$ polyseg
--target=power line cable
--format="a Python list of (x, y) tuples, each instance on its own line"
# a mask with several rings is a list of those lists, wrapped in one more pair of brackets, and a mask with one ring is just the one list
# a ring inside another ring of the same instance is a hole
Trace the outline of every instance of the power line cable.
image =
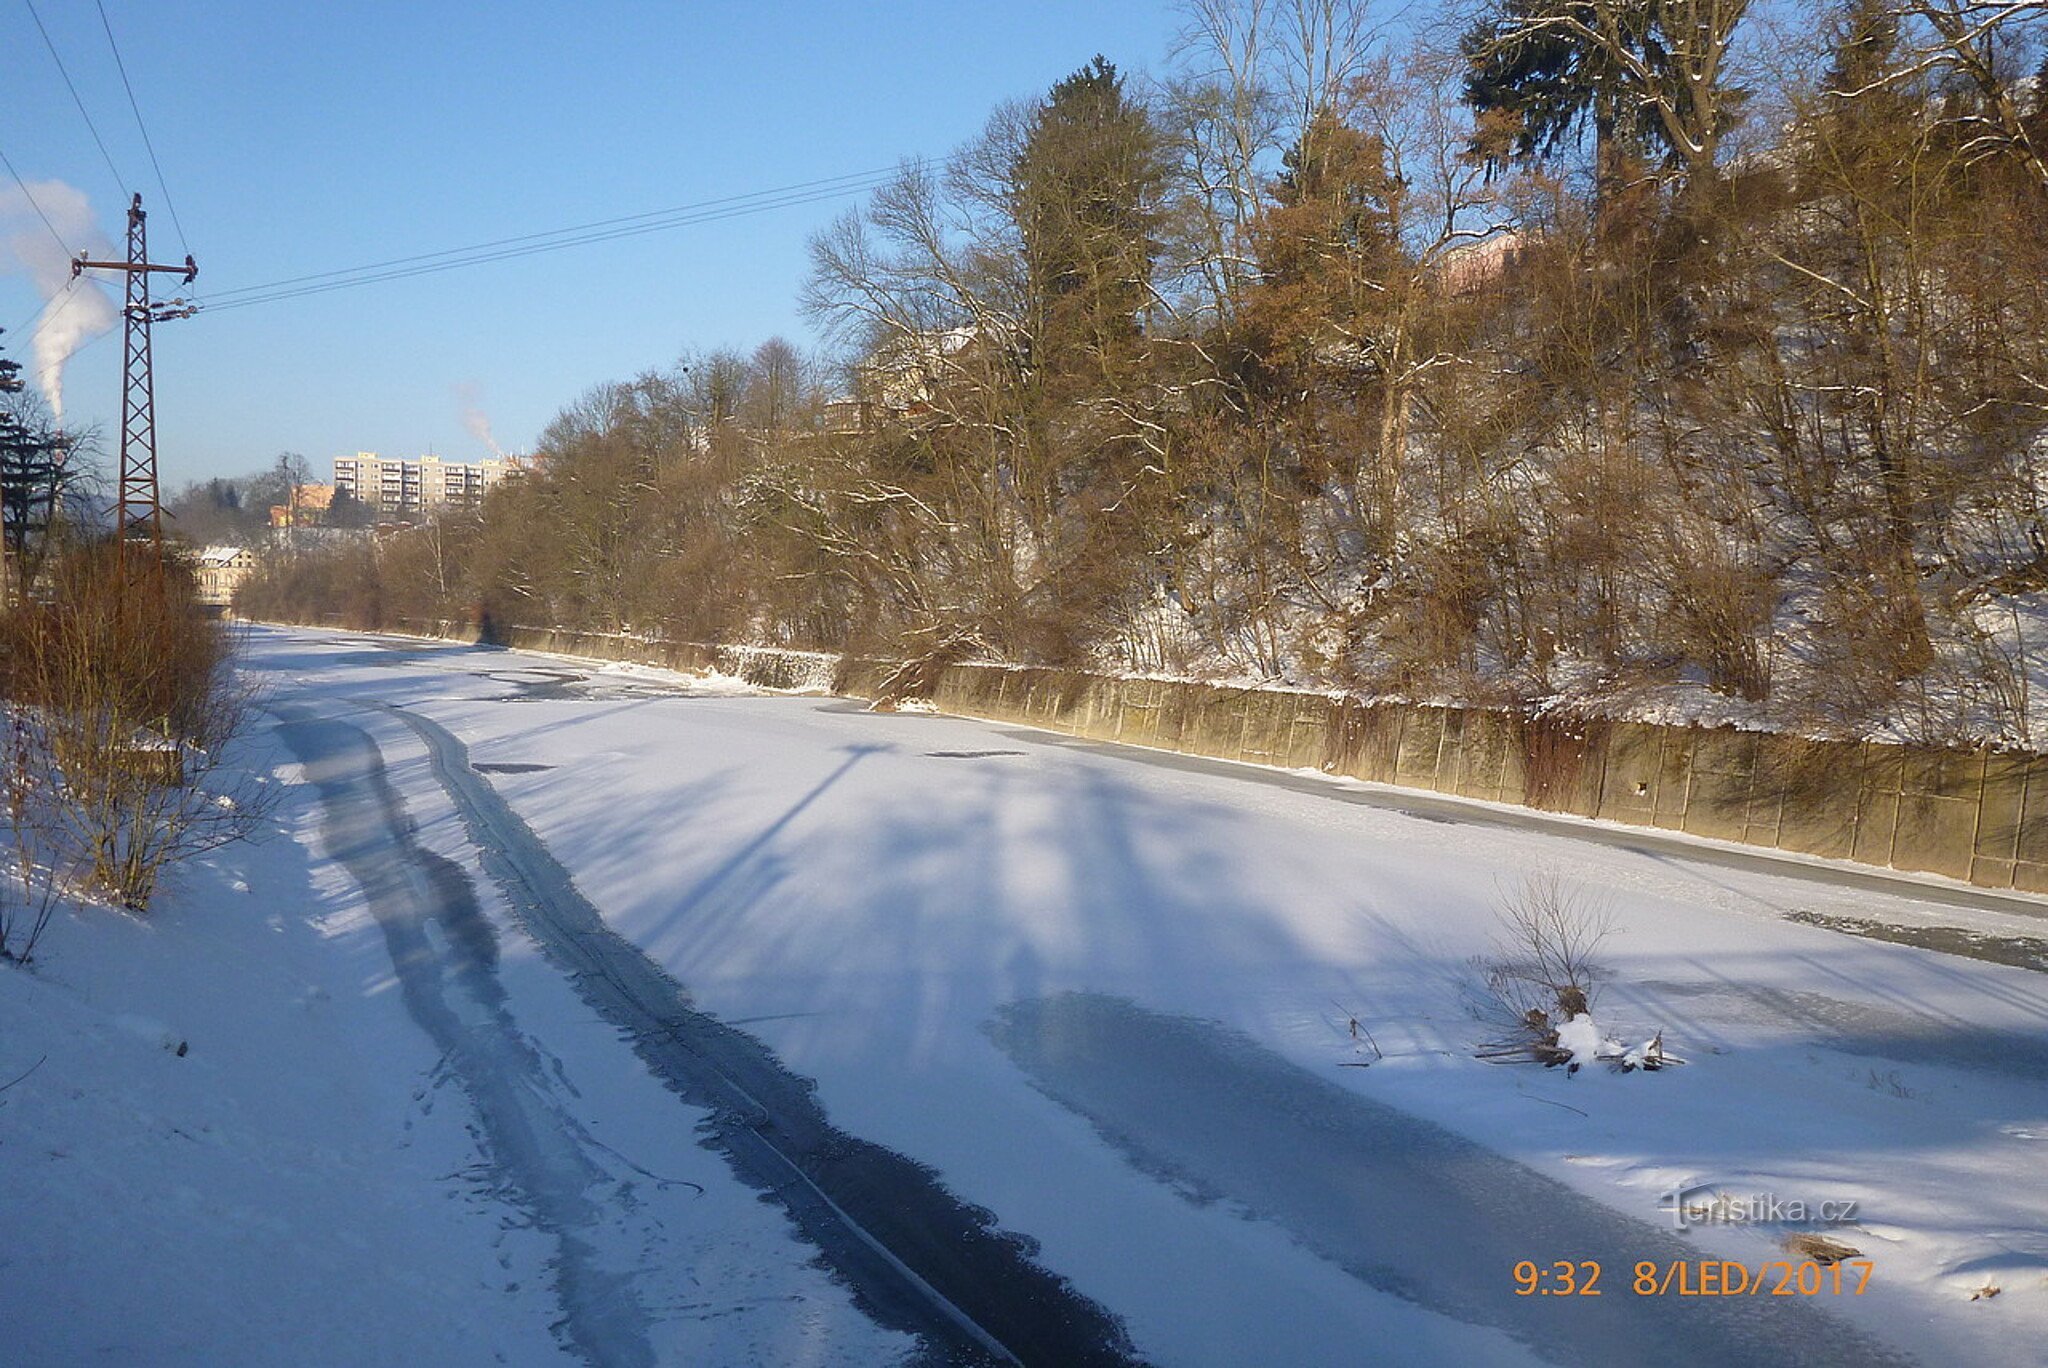
[(28, 202), (68, 259), (75, 255), (37, 200), (22, 177), (4, 151), (0, 151), (0, 163), (4, 165)]
[(162, 193), (181, 247), (189, 257), (190, 249), (150, 138), (103, 5), (100, 0), (95, 0), (112, 52), (160, 189)]
[(431, 274), (573, 247), (745, 216), (837, 198), (877, 188), (897, 173), (891, 171), (862, 173), (642, 214), (410, 257), (238, 289), (214, 296), (206, 307), (211, 311), (268, 303), (362, 285)]
[(477, 255), (281, 291), (271, 294), (238, 298), (222, 305), (208, 305), (210, 309), (243, 307), (392, 280), (435, 274), (470, 266), (523, 257), (567, 248), (685, 227), (815, 202), (831, 196), (814, 195), (686, 219), (645, 225)]
[(779, 197), (816, 190), (820, 197), (866, 190), (894, 173), (886, 171), (866, 171), (698, 202), (681, 206), (581, 224), (335, 270), (217, 292), (211, 297), (216, 305), (241, 296), (313, 282), (374, 272), (415, 263), (485, 252), (515, 245), (608, 229), (618, 225), (639, 224), (658, 219), (681, 219), (721, 207), (777, 198), (778, 204), (763, 207), (779, 207)]
[(117, 168), (106, 145), (88, 111), (57, 49), (32, 0), (24, 1), (79, 111), (94, 139), (117, 186), (125, 192), (129, 184)]
[(208, 302), (208, 309), (241, 307), (388, 281), (440, 273), (505, 260), (738, 217), (814, 202), (828, 197), (812, 196), (692, 218), (616, 230), (569, 239), (486, 253), (263, 294), (236, 298), (223, 304)]

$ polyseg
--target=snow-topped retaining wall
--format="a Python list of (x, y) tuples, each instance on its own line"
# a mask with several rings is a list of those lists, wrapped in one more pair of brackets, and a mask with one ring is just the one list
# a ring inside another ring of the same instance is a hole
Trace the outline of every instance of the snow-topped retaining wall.
[[(2048, 756), (1980, 749), (1934, 749), (1878, 742), (1822, 741), (1722, 727), (1654, 724), (1359, 699), (1318, 693), (964, 662), (932, 672), (929, 704), (944, 712), (1035, 726), (1088, 739), (1337, 775), (1905, 870), (1941, 874), (1990, 888), (2048, 892)], [(821, 690), (874, 699), (903, 662), (768, 648), (681, 643), (554, 629), (495, 627), (490, 635), (497, 644), (577, 656), (728, 673), (765, 688)], [(475, 641), (477, 629), (453, 623), (408, 624), (425, 635)]]
[[(942, 711), (1025, 723), (1091, 739), (1332, 774), (1902, 869), (1938, 873), (1990, 887), (2048, 892), (2048, 759), (1975, 750), (1933, 750), (1878, 743), (1825, 742), (1732, 729), (1535, 717), (1494, 710), (1377, 702), (1281, 690), (1230, 688), (1195, 682), (1094, 677), (1069, 672), (969, 664), (946, 669), (930, 700)], [(888, 670), (855, 664), (842, 682), (842, 691), (869, 697)]]

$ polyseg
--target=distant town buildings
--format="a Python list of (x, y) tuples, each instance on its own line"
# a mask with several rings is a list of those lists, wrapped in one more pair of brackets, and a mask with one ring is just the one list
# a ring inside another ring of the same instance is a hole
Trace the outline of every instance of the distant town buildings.
[(192, 561), (199, 601), (206, 605), (225, 606), (231, 603), (234, 590), (255, 567), (257, 558), (249, 548), (223, 545), (206, 547), (198, 552)]
[(269, 506), (270, 527), (275, 528), (309, 526), (322, 524), (332, 503), (336, 487), (331, 484), (312, 483), (296, 486), (290, 491), (285, 504)]
[(932, 395), (961, 364), (969, 348), (982, 339), (979, 327), (962, 326), (891, 341), (856, 368), (856, 393), (850, 410), (847, 401), (837, 401), (837, 412), (827, 412), (833, 431), (870, 429), (879, 418), (915, 417), (928, 411)]
[(473, 506), (481, 501), (485, 493), (518, 466), (509, 460), (457, 462), (430, 455), (416, 459), (384, 458), (368, 451), (352, 457), (334, 459), (334, 492), (345, 493), (382, 517), (414, 516), (451, 506)]
[(1497, 285), (1524, 257), (1531, 244), (1518, 230), (1506, 229), (1478, 241), (1454, 246), (1437, 257), (1433, 271), (1442, 288), (1451, 295), (1466, 295)]

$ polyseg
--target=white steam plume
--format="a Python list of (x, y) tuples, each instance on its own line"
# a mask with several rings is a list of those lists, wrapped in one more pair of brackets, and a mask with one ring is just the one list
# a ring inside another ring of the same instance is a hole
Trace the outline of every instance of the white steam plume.
[(51, 229), (70, 247), (108, 260), (115, 248), (95, 226), (87, 194), (65, 182), (52, 180), (28, 182), (28, 195), (12, 184), (0, 188), (0, 244), (5, 253), (0, 267), (27, 275), (42, 295), (48, 307), (32, 329), (32, 373), (57, 422), (63, 419), (63, 371), (70, 357), (87, 342), (111, 329), (119, 319), (119, 310), (102, 285), (86, 276), (73, 281), (70, 264)]
[(475, 382), (463, 382), (454, 387), (455, 395), (463, 405), (462, 421), (467, 431), (484, 445), (495, 459), (504, 459), (505, 453), (495, 439), (490, 419), (480, 406), (480, 388)]

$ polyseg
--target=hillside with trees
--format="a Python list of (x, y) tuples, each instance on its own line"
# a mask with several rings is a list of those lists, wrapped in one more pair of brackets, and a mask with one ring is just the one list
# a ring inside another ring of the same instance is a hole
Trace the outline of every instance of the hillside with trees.
[(2040, 743), (2048, 551), (2048, 5), (1967, 0), (1851, 0), (1820, 13), (1722, 0), (1492, 0), (1393, 22), (1353, 0), (1192, 0), (1176, 65), (1149, 81), (1098, 57), (1038, 97), (995, 109), (981, 135), (942, 162), (919, 162), (815, 238), (803, 303), (833, 352), (812, 360), (784, 341), (702, 355), (585, 394), (545, 430), (531, 469), (468, 512), (376, 542), (273, 561), (242, 594), (249, 615), (381, 626), (460, 618), (662, 636), (1299, 683), (1369, 693), (1726, 720), (1826, 734)]

